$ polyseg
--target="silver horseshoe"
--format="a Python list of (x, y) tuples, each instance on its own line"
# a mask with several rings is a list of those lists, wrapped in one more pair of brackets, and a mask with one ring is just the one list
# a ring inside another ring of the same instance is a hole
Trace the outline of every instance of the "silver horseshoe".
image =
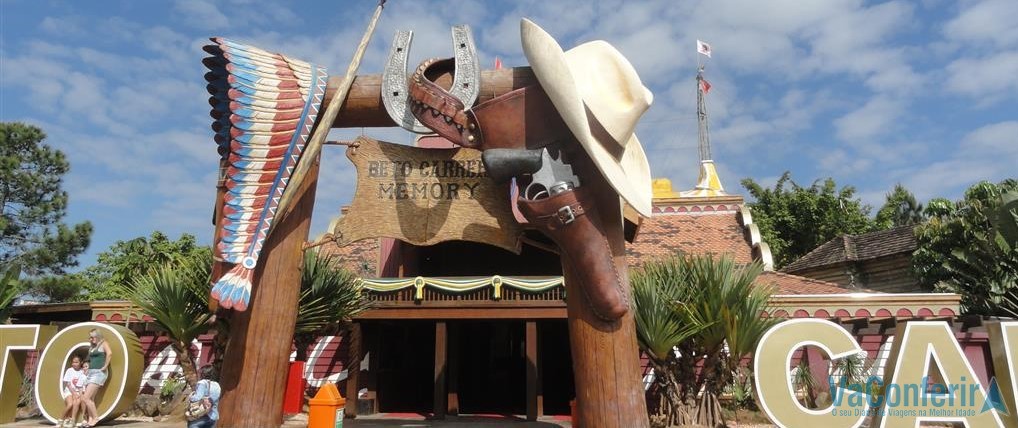
[[(432, 133), (433, 131), (416, 120), (410, 111), (407, 70), (407, 61), (413, 35), (413, 31), (397, 31), (390, 52), (383, 74), (381, 85), (382, 100), (387, 112), (394, 121), (403, 128), (409, 131), (422, 134)], [(479, 80), (480, 67), (470, 28), (466, 25), (452, 26), (452, 35), (456, 67), (452, 86), (449, 92), (463, 103), (466, 108), (472, 107), (479, 94), (480, 86)]]

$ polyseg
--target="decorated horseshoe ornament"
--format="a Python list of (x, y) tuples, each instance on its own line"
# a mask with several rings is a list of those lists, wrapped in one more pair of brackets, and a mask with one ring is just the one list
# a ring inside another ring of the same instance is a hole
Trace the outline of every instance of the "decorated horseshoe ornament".
[[(416, 120), (410, 110), (408, 84), (407, 63), (413, 35), (413, 31), (397, 31), (390, 52), (383, 74), (381, 84), (382, 100), (387, 112), (396, 123), (408, 131), (423, 134), (433, 133), (433, 131)], [(473, 105), (478, 96), (480, 88), (480, 66), (470, 28), (466, 25), (452, 26), (452, 35), (456, 68), (450, 93), (468, 107)]]

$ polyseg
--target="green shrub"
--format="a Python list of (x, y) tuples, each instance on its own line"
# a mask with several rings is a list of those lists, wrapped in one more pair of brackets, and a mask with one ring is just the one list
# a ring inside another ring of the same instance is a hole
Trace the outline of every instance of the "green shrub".
[(162, 401), (166, 402), (174, 398), (179, 392), (183, 390), (187, 383), (182, 374), (176, 373), (165, 380), (160, 390), (159, 396)]

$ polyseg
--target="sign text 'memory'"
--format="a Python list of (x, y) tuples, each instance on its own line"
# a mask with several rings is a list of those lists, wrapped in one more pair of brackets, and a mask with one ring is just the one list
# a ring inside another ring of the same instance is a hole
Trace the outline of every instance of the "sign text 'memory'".
[[(403, 200), (422, 200), (459, 199), (464, 198), (475, 199), (475, 192), (480, 184), (478, 179), (487, 176), (482, 161), (478, 160), (428, 160), (416, 162), (412, 161), (387, 160), (385, 161), (368, 161), (368, 178), (390, 178), (395, 181), (379, 183), (377, 189), (378, 199)], [(441, 180), (448, 178), (460, 178), (469, 180), (451, 181)]]

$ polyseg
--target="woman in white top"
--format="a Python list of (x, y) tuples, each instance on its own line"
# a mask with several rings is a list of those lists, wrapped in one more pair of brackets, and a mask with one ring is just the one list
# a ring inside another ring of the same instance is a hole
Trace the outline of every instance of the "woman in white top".
[(62, 419), (58, 421), (57, 426), (62, 427), (70, 427), (74, 425), (87, 379), (85, 372), (88, 368), (83, 368), (80, 357), (74, 356), (71, 361), (71, 367), (67, 368), (62, 379), (63, 387), (61, 390), (61, 394), (65, 401), (65, 411)]

